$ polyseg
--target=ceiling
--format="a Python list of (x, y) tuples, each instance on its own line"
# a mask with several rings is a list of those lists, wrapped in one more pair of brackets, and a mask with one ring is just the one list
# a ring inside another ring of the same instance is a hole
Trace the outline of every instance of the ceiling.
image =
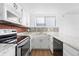
[(74, 14), (72, 13), (77, 14), (79, 14), (79, 10), (78, 12), (79, 8), (79, 3), (21, 3), (21, 4), (25, 10), (29, 12), (30, 13), (48, 13), (61, 14), (67, 13), (68, 14)]

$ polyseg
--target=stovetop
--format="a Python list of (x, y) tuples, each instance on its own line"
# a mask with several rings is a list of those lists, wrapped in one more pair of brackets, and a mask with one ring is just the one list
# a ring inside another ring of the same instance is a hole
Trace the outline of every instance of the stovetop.
[(26, 38), (30, 36), (17, 36), (17, 43)]
[(17, 40), (17, 34), (10, 34), (6, 35), (0, 35), (0, 43), (5, 43), (12, 44), (16, 44)]

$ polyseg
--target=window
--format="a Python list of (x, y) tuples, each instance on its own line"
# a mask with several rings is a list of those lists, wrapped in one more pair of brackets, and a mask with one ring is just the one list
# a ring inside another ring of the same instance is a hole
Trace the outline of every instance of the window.
[(36, 26), (45, 26), (46, 25), (45, 18), (42, 16), (38, 16), (40, 17), (36, 17)]
[(46, 18), (46, 26), (49, 27), (55, 27), (56, 25), (56, 20), (55, 16), (46, 16), (45, 20)]
[(36, 23), (35, 24), (36, 26), (45, 27), (55, 27), (56, 25), (56, 17), (54, 16), (37, 16), (36, 19)]

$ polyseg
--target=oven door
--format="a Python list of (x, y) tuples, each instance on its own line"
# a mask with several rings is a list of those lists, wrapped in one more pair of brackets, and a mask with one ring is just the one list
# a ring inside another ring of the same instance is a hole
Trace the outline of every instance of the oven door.
[(28, 41), (24, 44), (17, 47), (17, 55), (20, 56), (28, 56), (30, 52), (30, 40), (28, 38)]
[(30, 41), (28, 41), (28, 42), (24, 44), (21, 48), (21, 56), (24, 56), (29, 55), (30, 45)]

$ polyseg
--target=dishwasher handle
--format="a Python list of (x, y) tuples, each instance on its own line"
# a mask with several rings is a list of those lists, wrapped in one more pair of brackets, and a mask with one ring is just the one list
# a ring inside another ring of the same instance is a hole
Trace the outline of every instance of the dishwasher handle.
[(61, 44), (59, 41), (55, 40), (56, 43)]

